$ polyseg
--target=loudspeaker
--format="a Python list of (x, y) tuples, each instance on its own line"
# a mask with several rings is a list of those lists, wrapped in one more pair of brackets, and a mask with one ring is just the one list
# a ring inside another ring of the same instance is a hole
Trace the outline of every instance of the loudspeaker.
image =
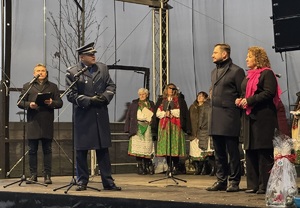
[(273, 19), (274, 37), (275, 44), (273, 47), (275, 50), (275, 52), (291, 51), (296, 50), (300, 50), (300, 27), (299, 29), (300, 21), (300, 0), (272, 0), (273, 17), (272, 15), (271, 19)]
[(291, 51), (300, 49), (300, 26), (299, 28), (300, 22), (300, 17), (296, 17), (294, 18), (288, 18), (274, 21), (274, 35), (275, 47), (274, 45), (275, 52)]
[(273, 20), (277, 20), (282, 18), (294, 16), (300, 15), (300, 1), (298, 0), (272, 0), (273, 18)]

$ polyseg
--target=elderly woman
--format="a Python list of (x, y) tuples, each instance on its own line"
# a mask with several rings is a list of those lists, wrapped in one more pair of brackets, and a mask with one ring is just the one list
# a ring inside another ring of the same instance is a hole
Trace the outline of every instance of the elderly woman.
[(254, 46), (249, 48), (246, 60), (247, 66), (249, 68), (248, 73), (241, 85), (242, 91), (242, 98), (236, 99), (235, 104), (244, 109), (243, 128), (244, 148), (246, 152), (247, 189), (245, 193), (250, 193), (265, 194), (270, 173), (274, 162), (273, 155), (273, 140), (275, 128), (278, 126), (276, 108), (280, 100), (279, 97), (281, 91), (279, 87), (274, 73), (271, 69), (271, 66), (265, 50), (260, 47)]
[(138, 91), (139, 98), (132, 101), (130, 105), (126, 116), (125, 125), (125, 132), (128, 133), (129, 139), (128, 155), (136, 157), (138, 172), (137, 170), (138, 174), (154, 174), (154, 168), (152, 162), (152, 158), (154, 155), (154, 143), (152, 139), (151, 127), (150, 124), (152, 119), (154, 106), (154, 102), (147, 99), (149, 94), (148, 90), (144, 88), (140, 88)]
[(190, 134), (190, 120), (187, 105), (182, 94), (178, 92), (176, 85), (171, 83), (166, 86), (163, 92), (163, 96), (158, 99), (156, 106), (157, 106), (156, 115), (159, 120), (158, 125), (158, 132), (157, 151), (156, 155), (162, 157), (166, 157), (169, 167), (166, 175), (173, 174), (177, 174), (178, 172), (179, 157), (185, 157), (186, 153), (185, 134), (186, 133)]

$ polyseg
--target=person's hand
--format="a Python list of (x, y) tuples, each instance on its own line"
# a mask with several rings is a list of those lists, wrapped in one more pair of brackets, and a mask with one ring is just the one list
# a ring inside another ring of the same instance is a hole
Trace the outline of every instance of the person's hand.
[(107, 105), (108, 103), (108, 101), (104, 95), (96, 95), (92, 97), (91, 96), (90, 103), (91, 101), (91, 105), (95, 106), (99, 106), (98, 107), (103, 105)]
[(248, 99), (244, 98), (240, 101), (240, 104), (239, 105), (244, 109), (246, 109), (247, 105), (247, 100)]
[(30, 102), (29, 108), (30, 107), (31, 109), (35, 109), (39, 106), (34, 102)]
[(171, 114), (170, 111), (166, 111), (166, 117), (170, 117)]
[(243, 98), (237, 98), (235, 101), (235, 105), (239, 107), (240, 107), (240, 103), (242, 99)]
[(48, 105), (51, 105), (52, 103), (52, 99), (50, 98), (49, 100), (45, 100), (44, 103)]

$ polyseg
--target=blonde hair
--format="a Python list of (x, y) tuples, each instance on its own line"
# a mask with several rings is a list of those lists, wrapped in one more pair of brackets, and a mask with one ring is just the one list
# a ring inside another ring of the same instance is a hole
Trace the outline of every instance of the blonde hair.
[(170, 86), (174, 86), (172, 87), (176, 89), (174, 90), (173, 91), (172, 96), (174, 97), (178, 97), (179, 92), (178, 91), (176, 85), (172, 83), (169, 83), (165, 88), (163, 92), (163, 98), (167, 98), (168, 96), (168, 89)]

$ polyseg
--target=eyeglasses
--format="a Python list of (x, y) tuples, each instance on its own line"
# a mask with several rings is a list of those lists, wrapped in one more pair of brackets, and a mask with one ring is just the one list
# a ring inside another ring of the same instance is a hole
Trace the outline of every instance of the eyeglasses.
[(168, 87), (168, 89), (174, 90), (178, 90), (177, 89), (176, 87), (170, 87), (172, 86)]

